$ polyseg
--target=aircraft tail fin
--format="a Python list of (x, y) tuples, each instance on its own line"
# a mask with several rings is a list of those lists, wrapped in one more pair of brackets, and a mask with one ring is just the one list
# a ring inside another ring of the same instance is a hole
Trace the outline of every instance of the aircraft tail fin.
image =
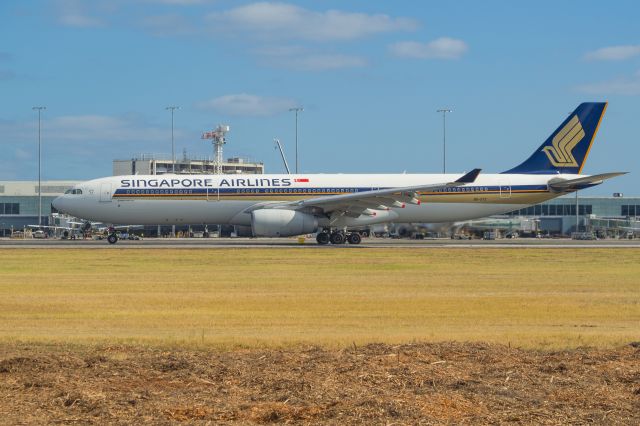
[(558, 173), (579, 174), (583, 167), (607, 106), (606, 102), (581, 103), (533, 154), (525, 161), (519, 165), (502, 173), (525, 174), (547, 174)]

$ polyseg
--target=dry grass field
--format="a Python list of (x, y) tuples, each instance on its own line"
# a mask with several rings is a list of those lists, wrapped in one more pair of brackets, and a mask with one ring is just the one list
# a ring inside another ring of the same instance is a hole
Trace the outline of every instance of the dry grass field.
[(0, 250), (0, 417), (5, 424), (244, 424), (265, 423), (326, 424), (640, 424), (640, 249), (385, 249), (327, 249), (247, 249), (105, 250), (39, 249)]
[(582, 346), (615, 347), (640, 338), (640, 249), (539, 249), (507, 248), (503, 249), (365, 249), (343, 250), (285, 249), (119, 250), (0, 250), (0, 341), (63, 342), (85, 344), (141, 343), (166, 346), (269, 347), (309, 344), (337, 347), (374, 342), (403, 343), (414, 341), (485, 341), (526, 348), (557, 349)]
[(92, 346), (12, 344), (0, 345), (0, 423), (5, 424), (201, 424), (359, 424), (366, 425), (465, 424), (636, 425), (640, 423), (640, 349), (628, 346), (616, 349), (583, 349), (548, 353), (477, 343), (417, 343), (395, 346), (378, 344), (331, 349), (311, 347), (222, 351), (194, 349), (164, 349), (136, 346)]

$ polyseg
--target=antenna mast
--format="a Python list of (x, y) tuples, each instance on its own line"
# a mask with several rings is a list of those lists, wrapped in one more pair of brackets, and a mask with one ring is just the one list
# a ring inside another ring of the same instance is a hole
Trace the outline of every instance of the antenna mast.
[(226, 135), (230, 130), (230, 126), (222, 124), (216, 127), (213, 131), (208, 132), (204, 132), (201, 137), (203, 139), (207, 139), (212, 140), (212, 144), (214, 149), (214, 174), (222, 174), (223, 152), (223, 147), (226, 143)]

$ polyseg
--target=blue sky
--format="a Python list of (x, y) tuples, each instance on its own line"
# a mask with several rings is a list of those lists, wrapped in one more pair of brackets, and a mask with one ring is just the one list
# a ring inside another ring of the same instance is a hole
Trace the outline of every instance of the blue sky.
[(111, 175), (111, 160), (146, 153), (170, 153), (170, 115), (165, 106), (180, 105), (175, 115), (176, 152), (201, 157), (211, 155), (211, 146), (200, 139), (200, 134), (222, 122), (232, 126), (224, 156), (244, 156), (265, 162), (267, 172), (278, 173), (283, 169), (272, 138), (279, 137), (293, 163), (294, 119), (289, 107), (305, 106), (299, 117), (300, 167), (302, 172), (414, 173), (442, 171), (442, 122), (435, 109), (446, 107), (453, 109), (447, 120), (447, 170), (460, 172), (478, 167), (488, 172), (501, 172), (521, 162), (583, 101), (610, 101), (609, 107), (584, 172), (628, 171), (632, 173), (588, 191), (592, 196), (617, 191), (638, 195), (640, 149), (636, 130), (640, 109), (640, 3), (633, 1), (598, 2), (592, 1), (485, 2), (343, 1), (254, 2), (215, 0), (42, 0), (0, 2), (0, 147), (0, 179), (34, 179), (37, 175), (37, 116), (31, 106), (46, 105), (42, 123), (43, 179), (86, 179)]

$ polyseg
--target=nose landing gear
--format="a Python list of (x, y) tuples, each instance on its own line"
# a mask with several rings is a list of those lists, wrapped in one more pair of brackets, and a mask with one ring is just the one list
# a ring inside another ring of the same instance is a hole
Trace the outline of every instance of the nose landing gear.
[(107, 240), (109, 244), (113, 244), (117, 243), (118, 239), (118, 237), (113, 226), (110, 226), (107, 231), (108, 233)]

